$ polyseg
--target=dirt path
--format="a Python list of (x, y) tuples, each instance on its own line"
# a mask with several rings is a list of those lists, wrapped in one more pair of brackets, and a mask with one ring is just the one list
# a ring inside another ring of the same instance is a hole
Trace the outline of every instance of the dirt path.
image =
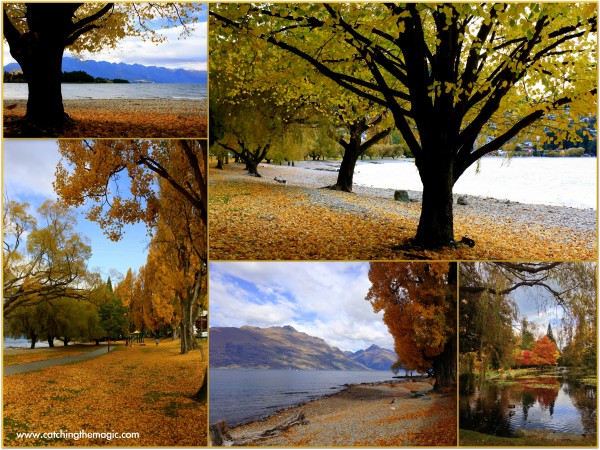
[[(6, 376), (39, 370), (48, 367), (67, 364), (106, 354), (108, 351), (107, 347), (102, 346), (102, 347), (96, 350), (86, 353), (54, 359), (37, 361), (27, 363), (8, 366), (3, 367), (3, 375)], [(114, 345), (109, 350), (114, 350)]]

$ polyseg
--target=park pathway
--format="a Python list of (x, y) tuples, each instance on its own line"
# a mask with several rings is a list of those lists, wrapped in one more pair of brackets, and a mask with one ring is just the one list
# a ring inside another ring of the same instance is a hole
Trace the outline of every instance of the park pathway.
[[(3, 367), (3, 375), (5, 376), (28, 372), (42, 369), (47, 367), (72, 363), (104, 354), (108, 352), (107, 347), (102, 347), (94, 351), (78, 355), (70, 356), (56, 359), (44, 360), (28, 363)], [(114, 348), (113, 346), (110, 348), (111, 352)]]

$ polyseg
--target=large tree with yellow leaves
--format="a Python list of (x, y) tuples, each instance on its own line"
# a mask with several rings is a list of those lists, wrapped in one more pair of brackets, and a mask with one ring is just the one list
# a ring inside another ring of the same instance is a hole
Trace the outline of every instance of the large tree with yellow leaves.
[(481, 157), (500, 148), (518, 135), (530, 132), (540, 137), (540, 144), (546, 139), (545, 126), (557, 130), (556, 139), (561, 141), (568, 135), (576, 141), (577, 122), (584, 116), (595, 112), (597, 68), (596, 43), (597, 5), (590, 3), (322, 3), (220, 4), (211, 6), (211, 32), (234, 41), (242, 34), (254, 37), (254, 49), (264, 46), (276, 46), (309, 63), (329, 81), (392, 112), (395, 124), (413, 155), (423, 184), (423, 204), (415, 242), (426, 247), (445, 245), (453, 241), (453, 186), (462, 174)]
[(141, 36), (156, 42), (164, 40), (160, 27), (166, 28), (184, 24), (184, 34), (190, 32), (186, 25), (196, 20), (192, 13), (200, 8), (200, 3), (82, 3), (66, 2), (62, 3), (4, 3), (3, 8), (3, 26), (4, 38), (8, 42), (11, 54), (20, 65), (28, 85), (28, 96), (26, 121), (37, 127), (62, 127), (68, 118), (63, 108), (61, 88), (62, 59), (65, 48), (75, 53), (83, 51), (95, 52), (104, 48), (114, 48), (125, 36)]

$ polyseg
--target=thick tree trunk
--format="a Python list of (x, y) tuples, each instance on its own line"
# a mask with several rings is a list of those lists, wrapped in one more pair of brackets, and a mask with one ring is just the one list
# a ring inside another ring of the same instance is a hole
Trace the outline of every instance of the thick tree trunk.
[(258, 169), (258, 163), (253, 160), (249, 158), (246, 161), (246, 168), (250, 174), (255, 176), (258, 177), (263, 177), (259, 174)]
[(31, 332), (30, 331), (29, 335), (31, 342), (30, 349), (35, 349), (35, 346), (37, 342), (37, 337), (38, 337), (35, 333)]
[(202, 403), (206, 403), (208, 394), (208, 375), (207, 370), (205, 367), (203, 383), (200, 388), (193, 398), (199, 402)]
[(41, 46), (41, 51), (33, 52), (32, 57), (23, 68), (23, 72), (27, 80), (28, 90), (27, 112), (25, 118), (34, 125), (41, 128), (48, 127), (62, 127), (67, 119), (63, 105), (61, 88), (63, 48), (47, 48), (47, 46)]
[(218, 155), (217, 158), (217, 164), (216, 168), (222, 170), (223, 168), (223, 157), (220, 155)]
[(62, 128), (68, 118), (64, 111), (61, 91), (62, 59), (68, 35), (72, 26), (71, 20), (74, 12), (79, 6), (72, 4), (36, 4), (28, 3), (26, 17), (29, 30), (17, 39), (13, 38), (9, 41), (11, 54), (20, 65), (28, 85), (28, 95), (27, 110), (25, 118), (29, 123), (43, 130), (49, 127), (56, 128)]
[(347, 192), (352, 192), (353, 180), (353, 176), (357, 160), (361, 153), (360, 140), (351, 139), (350, 143), (346, 146), (343, 158), (340, 167), (336, 184), (331, 189)]
[(455, 385), (456, 381), (457, 352), (456, 341), (456, 336), (452, 336), (447, 342), (443, 351), (441, 354), (434, 358), (433, 363), (434, 375), (436, 379), (434, 390), (438, 392), (450, 388)]
[(445, 162), (441, 159), (435, 159), (425, 164), (416, 163), (423, 183), (423, 194), (421, 215), (415, 239), (416, 244), (429, 248), (435, 248), (449, 244), (454, 239), (453, 224), (453, 188), (454, 184), (452, 162)]
[(180, 301), (182, 314), (180, 325), (181, 336), (180, 337), (180, 346), (181, 354), (185, 354), (196, 348), (196, 341), (193, 328), (194, 324), (193, 312), (194, 306), (194, 299), (192, 295), (188, 295)]
[(54, 338), (53, 336), (49, 336), (47, 339), (48, 343), (50, 348), (54, 348)]

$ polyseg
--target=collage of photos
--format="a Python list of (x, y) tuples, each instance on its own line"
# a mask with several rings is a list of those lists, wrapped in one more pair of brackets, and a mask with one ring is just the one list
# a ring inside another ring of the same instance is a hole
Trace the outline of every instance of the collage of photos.
[(506, 447), (597, 448), (598, 324), (597, 2), (499, 3), (134, 2), (50, 3), (3, 2), (3, 124), (2, 147), (3, 256), (2, 445), (8, 448), (50, 447), (193, 448), (236, 446), (293, 448)]

